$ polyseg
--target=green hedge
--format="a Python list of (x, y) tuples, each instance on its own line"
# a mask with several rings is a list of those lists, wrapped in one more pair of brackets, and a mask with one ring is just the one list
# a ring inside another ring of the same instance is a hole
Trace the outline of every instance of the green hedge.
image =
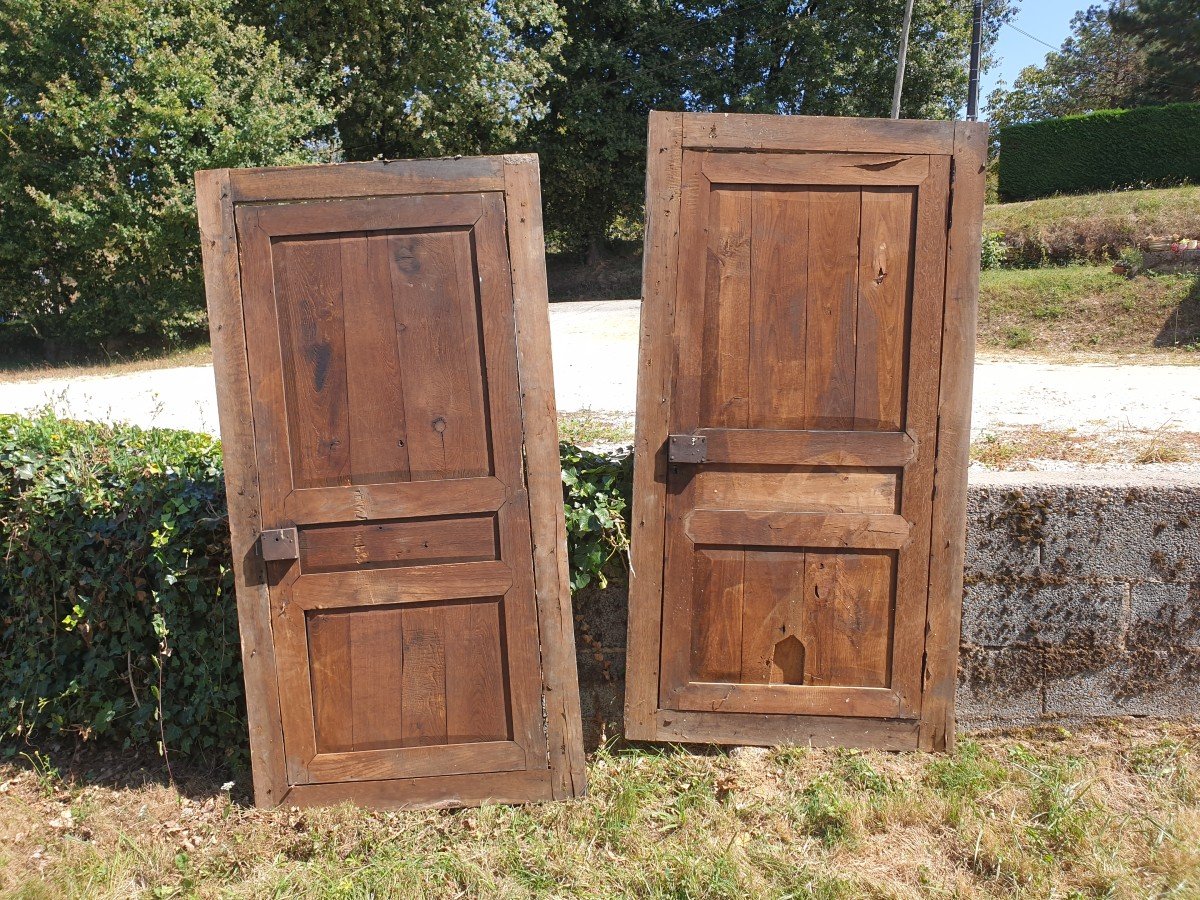
[(1029, 199), (1060, 193), (1079, 193), (1125, 187), (1158, 186), (1200, 181), (1200, 103), (1105, 111), (1011, 126), (1000, 131), (999, 193), (1005, 201)]
[[(0, 589), (0, 738), (37, 738), (64, 732), (141, 747), (165, 744), (167, 751), (210, 759), (244, 756), (246, 733), (241, 665), (219, 442), (203, 434), (0, 415), (0, 530), (5, 554)], [(624, 518), (630, 484), (629, 455), (603, 455), (562, 446), (572, 582), (578, 588), (599, 577), (624, 546)]]

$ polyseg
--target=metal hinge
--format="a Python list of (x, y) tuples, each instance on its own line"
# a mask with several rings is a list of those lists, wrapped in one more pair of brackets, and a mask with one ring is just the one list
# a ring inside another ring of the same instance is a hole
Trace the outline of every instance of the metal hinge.
[(259, 543), (261, 556), (266, 561), (274, 561), (293, 560), (299, 558), (298, 534), (295, 526), (279, 529), (265, 530), (261, 533)]
[(674, 463), (704, 463), (707, 459), (707, 441), (705, 436), (700, 436), (684, 434), (675, 434), (669, 436), (668, 448), (669, 460)]

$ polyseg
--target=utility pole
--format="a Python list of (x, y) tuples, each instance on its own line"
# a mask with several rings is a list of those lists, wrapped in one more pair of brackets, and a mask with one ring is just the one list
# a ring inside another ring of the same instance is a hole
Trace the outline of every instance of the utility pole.
[(978, 100), (981, 53), (983, 0), (974, 0), (973, 13), (967, 108), (967, 120), (976, 121), (978, 117)]
[(899, 119), (900, 102), (905, 71), (907, 49), (913, 10), (914, 0), (907, 0), (903, 20), (891, 110), (891, 119)]

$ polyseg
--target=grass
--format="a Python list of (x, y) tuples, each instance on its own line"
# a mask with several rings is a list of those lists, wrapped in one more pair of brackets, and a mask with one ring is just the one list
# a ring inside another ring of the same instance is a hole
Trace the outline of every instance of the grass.
[(1036, 264), (1048, 261), (1061, 262), (1115, 258), (1126, 247), (1133, 246), (1150, 236), (1176, 235), (1200, 237), (1200, 185), (1163, 189), (1119, 191), (1054, 197), (1022, 202), (987, 205), (984, 215), (984, 230), (1002, 232), (1013, 258)]
[(132, 357), (116, 355), (104, 360), (94, 360), (77, 363), (55, 363), (23, 360), (11, 361), (0, 360), (0, 383), (49, 379), (70, 379), (89, 376), (105, 376), (126, 374), (134, 372), (178, 367), (208, 365), (212, 363), (212, 349), (206, 342), (189, 347), (160, 353), (149, 353)]
[(1003, 269), (981, 272), (979, 322), (979, 348), (984, 349), (1027, 350), (1043, 353), (1086, 352), (1146, 354), (1161, 351), (1200, 351), (1200, 274), (1139, 275), (1131, 279), (1112, 274), (1108, 267), (1075, 265), (1037, 269)]
[(1167, 427), (1149, 431), (1129, 429), (1106, 430), (1095, 433), (1082, 433), (1074, 429), (1058, 429), (1033, 425), (1003, 429), (982, 435), (971, 444), (971, 459), (989, 468), (1003, 470), (1026, 470), (1033, 461), (1058, 461), (1086, 464), (1120, 463), (1125, 464), (1188, 463), (1200, 462), (1200, 435)]
[(616, 412), (611, 413), (583, 411), (579, 412), (560, 413), (558, 417), (559, 439), (587, 448), (609, 447), (621, 444), (632, 443), (634, 434), (634, 422), (632, 414)]
[[(459, 811), (373, 812), (351, 808), (255, 811), (213, 781), (165, 785), (152, 770), (133, 768), (105, 777), (60, 774), (46, 761), (0, 764), (0, 896), (12, 898), (251, 897), (374, 898), (378, 897), (899, 898), (1194, 897), (1200, 895), (1200, 726), (1114, 722), (1073, 733), (1057, 730), (967, 739), (949, 756), (788, 748), (691, 753), (672, 749), (600, 749), (590, 757), (590, 796), (575, 802)], [(94, 763), (86, 752), (73, 760), (79, 772)]]

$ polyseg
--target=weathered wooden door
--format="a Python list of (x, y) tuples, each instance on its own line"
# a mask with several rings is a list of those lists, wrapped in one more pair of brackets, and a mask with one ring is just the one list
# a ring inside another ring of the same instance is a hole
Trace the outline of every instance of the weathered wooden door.
[(654, 113), (650, 129), (647, 244), (638, 415), (626, 731), (635, 738), (736, 743), (836, 743), (888, 747), (942, 747), (950, 737), (961, 585), (969, 408), (986, 128), (980, 124)]
[(582, 755), (552, 383), (536, 156), (198, 173), (198, 193), (236, 568), (257, 799), (260, 804), (356, 801), (376, 805), (464, 804), (568, 797), (583, 791)]

